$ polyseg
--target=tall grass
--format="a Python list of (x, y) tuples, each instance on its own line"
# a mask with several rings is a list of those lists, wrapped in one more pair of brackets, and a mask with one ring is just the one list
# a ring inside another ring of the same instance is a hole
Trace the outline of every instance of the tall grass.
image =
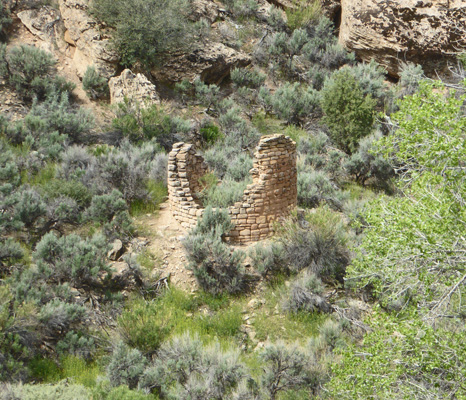
[(287, 21), (288, 27), (293, 30), (307, 26), (310, 23), (317, 20), (322, 14), (322, 8), (320, 0), (294, 0), (295, 7), (286, 9)]

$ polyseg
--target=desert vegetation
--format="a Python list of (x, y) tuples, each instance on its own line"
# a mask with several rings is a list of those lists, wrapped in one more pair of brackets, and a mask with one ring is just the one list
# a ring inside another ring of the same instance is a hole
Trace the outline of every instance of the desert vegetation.
[[(22, 104), (22, 113), (0, 115), (0, 399), (95, 399), (104, 400), (183, 399), (214, 400), (385, 399), (465, 399), (465, 309), (462, 301), (466, 282), (464, 237), (465, 169), (465, 57), (458, 57), (455, 82), (428, 79), (419, 65), (405, 64), (396, 83), (374, 62), (362, 63), (338, 44), (332, 20), (326, 17), (318, 1), (293, 1), (295, 7), (285, 11), (250, 0), (223, 0), (213, 21), (202, 18), (191, 0), (95, 0), (87, 11), (97, 22), (118, 55), (118, 68), (130, 67), (154, 82), (155, 72), (178, 55), (200, 50), (212, 39), (250, 56), (249, 65), (237, 65), (216, 83), (200, 78), (161, 85), (160, 102), (139, 102), (129, 98), (110, 106), (108, 80), (92, 65), (81, 77), (88, 104), (98, 104), (112, 112), (112, 121), (97, 126), (97, 116), (77, 98), (76, 85), (64, 78), (52, 53), (30, 45), (13, 43), (14, 7), (0, 3), (0, 89), (14, 94)], [(240, 200), (251, 179), (254, 149), (261, 135), (279, 133), (290, 136), (297, 144), (297, 209), (276, 224), (271, 239), (248, 246), (230, 246), (224, 239), (233, 226), (225, 208)], [(210, 169), (199, 181), (198, 201), (206, 208), (196, 227), (182, 234), (183, 268), (192, 273), (198, 288), (189, 292), (169, 283), (157, 255), (149, 253), (145, 239), (150, 233), (146, 216), (155, 217), (167, 196), (168, 152), (177, 141), (194, 142)]]

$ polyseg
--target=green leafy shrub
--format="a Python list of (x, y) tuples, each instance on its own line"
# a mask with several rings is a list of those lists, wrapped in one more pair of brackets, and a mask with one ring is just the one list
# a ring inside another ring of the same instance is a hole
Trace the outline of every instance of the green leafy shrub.
[(375, 100), (369, 95), (364, 95), (360, 85), (351, 73), (348, 68), (337, 71), (326, 81), (322, 90), (321, 104), (324, 115), (323, 121), (329, 127), (332, 139), (337, 146), (344, 151), (350, 154), (356, 150), (358, 143), (361, 138), (370, 134), (375, 120)]
[(258, 9), (258, 5), (256, 1), (250, 0), (223, 0), (222, 3), (226, 5), (231, 12), (238, 18), (249, 18), (254, 17)]
[(282, 342), (267, 345), (260, 354), (260, 358), (264, 366), (264, 373), (261, 378), (261, 384), (262, 390), (267, 397), (273, 400), (278, 398), (279, 393), (284, 392), (295, 391), (301, 388), (305, 388), (312, 393), (321, 382), (321, 378), (315, 358), (310, 355), (306, 350), (295, 345), (287, 345)]
[(253, 128), (249, 126), (245, 119), (241, 117), (242, 109), (233, 102), (225, 101), (221, 106), (221, 114), (219, 118), (220, 125), (225, 135), (225, 138), (221, 145), (234, 149), (238, 153), (247, 149), (249, 149), (256, 145), (259, 138), (257, 131)]
[(57, 299), (54, 299), (41, 307), (38, 317), (39, 321), (45, 326), (49, 334), (56, 334), (59, 332), (67, 332), (71, 327), (84, 319), (87, 314), (87, 309), (83, 306), (73, 303), (67, 303)]
[(304, 207), (314, 208), (319, 206), (323, 202), (336, 209), (341, 209), (342, 205), (341, 199), (342, 195), (337, 186), (333, 183), (325, 172), (311, 169), (311, 170), (298, 173), (297, 187), (298, 193), (297, 197), (298, 199), (298, 204)]
[(214, 84), (207, 84), (197, 78), (194, 82), (194, 90), (196, 99), (203, 105), (207, 107), (206, 112), (210, 111), (211, 107), (218, 106), (220, 87)]
[(64, 354), (71, 355), (82, 358), (86, 360), (90, 360), (96, 348), (94, 339), (91, 337), (87, 337), (84, 335), (71, 331), (66, 334), (66, 336), (58, 342), (56, 348), (58, 353), (64, 355)]
[(19, 243), (9, 237), (8, 239), (4, 240), (0, 240), (0, 267), (2, 267), (10, 265), (14, 262), (19, 260), (24, 256), (24, 252)]
[(153, 391), (159, 387), (163, 396), (169, 398), (191, 398), (195, 393), (195, 398), (219, 400), (229, 398), (230, 394), (245, 377), (246, 369), (240, 361), (238, 352), (222, 350), (217, 342), (209, 347), (204, 347), (199, 337), (192, 337), (187, 333), (182, 336), (173, 338), (170, 342), (165, 343), (158, 352), (153, 365), (146, 369), (139, 383), (141, 389)]
[[(366, 333), (362, 345), (355, 344), (342, 349), (342, 361), (333, 365), (331, 379), (325, 386), (325, 390), (331, 398), (337, 396), (342, 399), (362, 399), (372, 396), (379, 398), (407, 398), (421, 400), (427, 397), (442, 398), (448, 397), (452, 390), (456, 392), (455, 396), (459, 398), (465, 394), (465, 390), (457, 386), (459, 382), (464, 382), (465, 365), (461, 360), (466, 355), (462, 344), (465, 338), (463, 329), (451, 330), (432, 326), (413, 312), (403, 317), (388, 314), (378, 311), (371, 319), (370, 324), (371, 330)], [(400, 362), (387, 362), (387, 360), (400, 360)], [(369, 355), (361, 359), (361, 353)], [(444, 354), (452, 354), (445, 358)], [(359, 383), (354, 385), (355, 380)]]
[(112, 386), (117, 387), (122, 385), (126, 385), (131, 389), (136, 387), (141, 376), (148, 362), (138, 349), (131, 349), (122, 342), (119, 342), (116, 346), (113, 352), (109, 363), (107, 367), (107, 375)]
[(144, 107), (137, 103), (133, 105), (128, 99), (123, 102), (118, 104), (115, 111), (116, 117), (112, 122), (113, 127), (122, 133), (123, 136), (127, 138), (132, 142), (139, 142), (154, 139), (167, 150), (171, 150), (172, 144), (180, 140), (179, 133), (187, 133), (191, 128), (189, 123), (177, 117), (171, 117), (159, 106), (154, 104)]
[(59, 283), (68, 282), (75, 287), (83, 287), (88, 285), (92, 286), (96, 284), (99, 274), (105, 272), (109, 273), (109, 269), (106, 263), (106, 244), (101, 236), (95, 236), (90, 239), (81, 239), (78, 235), (72, 234), (58, 238), (54, 233), (47, 233), (37, 245), (36, 250), (33, 254), (33, 258), (41, 274), (46, 280)]
[(294, 57), (301, 54), (306, 45), (309, 40), (309, 37), (306, 30), (300, 28), (295, 30), (289, 35), (284, 32), (275, 33), (269, 46), (268, 51), (287, 72), (288, 74), (292, 74), (294, 65), (293, 66)]
[(357, 64), (350, 69), (356, 80), (357, 80), (364, 95), (368, 95), (382, 103), (388, 94), (388, 89), (385, 80), (386, 70), (378, 65), (373, 59), (371, 62)]
[(315, 212), (305, 214), (304, 219), (291, 219), (285, 226), (280, 240), (283, 245), (285, 253), (293, 270), (298, 271), (305, 269), (313, 273), (320, 278), (333, 278), (342, 279), (346, 268), (350, 261), (350, 256), (347, 246), (349, 238), (341, 218), (339, 215), (325, 208), (318, 208)]
[(118, 190), (114, 189), (111, 193), (93, 197), (89, 208), (86, 210), (89, 217), (90, 218), (101, 223), (110, 222), (117, 214), (128, 210), (128, 207), (122, 195)]
[(25, 185), (17, 192), (11, 196), (14, 203), (13, 210), (13, 214), (12, 218), (16, 220), (28, 230), (32, 230), (35, 224), (40, 222), (38, 221), (46, 215), (46, 205), (39, 193), (35, 190)]
[(12, 21), (11, 17), (11, 13), (9, 5), (6, 3), (2, 2), (0, 5), (0, 40), (2, 41), (4, 40), (6, 36), (5, 29), (10, 25)]
[(331, 313), (332, 308), (322, 296), (323, 290), (323, 286), (321, 280), (316, 275), (312, 274), (306, 274), (292, 283), (291, 287), (284, 300), (283, 307), (285, 311), (296, 313), (301, 311), (310, 312), (320, 312)]
[(212, 123), (208, 123), (200, 128), (200, 133), (202, 138), (204, 142), (208, 146), (213, 144), (222, 137), (222, 133), (220, 131), (219, 127)]
[(236, 87), (240, 87), (259, 88), (264, 82), (267, 76), (258, 70), (254, 69), (250, 70), (245, 68), (234, 68), (231, 72), (231, 79), (233, 83)]
[(312, 88), (303, 86), (298, 83), (285, 83), (284, 85), (279, 87), (270, 97), (270, 103), (275, 113), (281, 118), (285, 120), (289, 123), (299, 123), (303, 118), (307, 117), (318, 109), (320, 98), (319, 93)]
[(109, 96), (109, 91), (107, 79), (106, 79), (99, 74), (95, 67), (89, 66), (86, 70), (82, 80), (82, 84), (85, 91), (88, 97), (92, 99), (105, 98)]
[(222, 208), (226, 208), (232, 205), (236, 202), (241, 201), (243, 197), (244, 191), (248, 185), (248, 181), (243, 181), (237, 182), (233, 180), (227, 178), (222, 181), (219, 185), (213, 185), (206, 189), (202, 194), (202, 198), (204, 206), (218, 207)]
[(199, 220), (197, 225), (184, 240), (183, 244), (186, 250), (189, 263), (189, 268), (193, 270), (195, 276), (200, 286), (206, 291), (215, 295), (223, 292), (234, 293), (238, 293), (246, 288), (247, 281), (242, 264), (245, 254), (241, 251), (236, 250), (232, 252), (226, 244), (222, 242), (222, 235), (231, 229), (231, 222), (228, 213), (224, 210), (212, 211), (212, 207), (206, 207), (203, 217)]
[(75, 106), (71, 104), (67, 92), (60, 95), (56, 94), (50, 96), (43, 102), (33, 102), (31, 109), (24, 119), (18, 121), (8, 126), (5, 133), (13, 144), (21, 144), (26, 145), (29, 149), (38, 151), (47, 158), (54, 160), (59, 159), (69, 139), (75, 142), (82, 142), (82, 136), (93, 128), (94, 124), (94, 120), (92, 114), (84, 108)]
[(131, 303), (131, 307), (123, 311), (121, 315), (118, 319), (118, 327), (123, 339), (127, 345), (137, 349), (145, 354), (154, 354), (170, 331), (170, 319), (168, 315), (164, 315), (164, 310), (158, 303), (146, 301), (142, 299), (138, 299)]
[(93, 4), (92, 11), (97, 18), (114, 28), (113, 41), (119, 53), (123, 65), (130, 66), (138, 62), (142, 63), (147, 68), (159, 64), (168, 53), (176, 50), (185, 49), (193, 42), (194, 37), (192, 29), (192, 24), (189, 19), (191, 7), (189, 2), (182, 0), (115, 0), (96, 0)]
[(412, 95), (419, 89), (419, 84), (424, 78), (424, 72), (422, 66), (411, 63), (404, 63), (401, 65), (400, 78), (399, 84), (401, 87), (401, 92), (398, 94), (401, 99), (403, 96)]
[(32, 100), (35, 96), (39, 99), (43, 99), (53, 94), (59, 94), (63, 92), (70, 92), (74, 89), (74, 85), (68, 82), (63, 78), (57, 76), (53, 76), (53, 67), (56, 62), (51, 54), (44, 51), (33, 46), (23, 45), (14, 47), (8, 51), (3, 61), (7, 66), (6, 70), (9, 83), (24, 97)]
[(91, 399), (96, 400), (156, 400), (159, 398), (152, 394), (148, 394), (141, 392), (143, 391), (129, 389), (128, 387), (123, 385), (118, 387), (113, 388), (109, 387), (109, 384), (105, 382), (100, 382), (96, 387), (91, 389), (93, 398)]
[(13, 386), (10, 390), (10, 399), (33, 400), (47, 400), (51, 399), (70, 400), (89, 400), (89, 390), (81, 385), (74, 384), (70, 384), (67, 382), (61, 382), (56, 384), (50, 385), (42, 384), (44, 385), (36, 384), (19, 385)]
[(83, 209), (90, 205), (92, 199), (92, 195), (89, 189), (81, 182), (74, 180), (57, 179), (53, 179), (45, 185), (41, 186), (41, 189), (47, 199), (50, 200), (65, 197), (73, 199), (81, 209)]
[[(401, 309), (412, 303), (422, 313), (427, 313), (432, 304), (437, 304), (441, 296), (448, 294), (449, 301), (439, 304), (444, 314), (461, 312), (458, 302), (452, 299), (456, 296), (450, 292), (463, 274), (462, 263), (456, 256), (463, 250), (463, 243), (455, 239), (462, 233), (461, 223), (456, 216), (463, 214), (462, 199), (466, 196), (463, 184), (464, 172), (461, 161), (466, 154), (464, 139), (465, 121), (462, 107), (464, 96), (458, 97), (453, 93), (446, 93), (441, 82), (420, 82), (419, 93), (404, 98), (400, 103), (400, 110), (392, 116), (399, 126), (390, 136), (382, 138), (378, 151), (386, 157), (391, 164), (404, 171), (404, 179), (398, 182), (398, 188), (405, 195), (391, 198), (382, 197), (373, 202), (364, 215), (368, 228), (362, 244), (365, 253), (359, 253), (349, 270), (354, 283), (359, 286), (371, 288), (371, 292), (381, 299), (382, 304), (392, 309)], [(435, 282), (429, 272), (432, 267), (437, 271)]]
[(386, 184), (388, 180), (394, 176), (395, 172), (390, 164), (382, 155), (375, 153), (374, 142), (380, 139), (382, 134), (377, 133), (364, 138), (360, 142), (357, 152), (351, 155), (351, 157), (344, 162), (344, 167), (348, 173), (354, 176), (357, 182), (364, 185), (367, 180), (372, 178), (375, 179), (377, 184), (382, 185)]
[(257, 244), (250, 250), (248, 254), (252, 261), (252, 265), (257, 272), (264, 277), (270, 277), (270, 275), (274, 275), (280, 273), (288, 273), (289, 269), (283, 247), (280, 242), (272, 242), (267, 245)]
[(287, 23), (289, 28), (293, 31), (297, 29), (306, 27), (313, 22), (319, 19), (322, 13), (322, 7), (320, 1), (313, 0), (309, 2), (304, 2), (296, 1), (298, 7), (288, 8), (286, 9)]

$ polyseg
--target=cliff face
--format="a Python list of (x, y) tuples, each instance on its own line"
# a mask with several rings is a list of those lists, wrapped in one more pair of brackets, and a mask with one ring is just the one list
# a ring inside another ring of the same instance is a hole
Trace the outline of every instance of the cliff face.
[(339, 38), (342, 45), (354, 52), (364, 61), (374, 59), (388, 70), (391, 75), (397, 76), (401, 62), (409, 61), (423, 65), (425, 73), (444, 72), (448, 61), (452, 59), (460, 52), (466, 48), (466, 2), (459, 0), (432, 0), (428, 1), (414, 0), (341, 0), (341, 6), (342, 14)]

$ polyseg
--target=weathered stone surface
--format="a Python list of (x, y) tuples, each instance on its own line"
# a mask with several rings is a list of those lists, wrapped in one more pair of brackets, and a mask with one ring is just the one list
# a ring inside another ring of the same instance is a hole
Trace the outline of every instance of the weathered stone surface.
[(17, 16), (30, 32), (42, 40), (44, 49), (53, 53), (56, 47), (61, 51), (65, 51), (66, 44), (63, 39), (65, 28), (59, 12), (53, 8), (48, 6), (44, 6), (37, 9), (33, 9), (22, 11), (17, 13)]
[(126, 249), (121, 240), (117, 239), (112, 243), (112, 247), (108, 254), (107, 253), (107, 258), (112, 261), (116, 261), (125, 253)]
[(391, 1), (381, 0), (342, 0), (342, 16), (339, 39), (344, 46), (366, 61), (374, 59), (388, 70), (391, 75), (398, 77), (400, 62), (410, 61), (422, 65), (426, 73), (431, 74), (437, 71), (444, 72), (447, 62), (466, 47), (466, 2), (461, 0), (395, 0)]
[[(341, 10), (341, 0), (321, 0), (322, 10), (325, 16), (326, 15), (330, 20), (335, 20), (338, 14)], [(339, 21), (334, 21), (337, 22)]]
[[(297, 204), (296, 143), (283, 135), (270, 135), (262, 137), (256, 149), (254, 165), (251, 170), (253, 181), (244, 192), (242, 200), (236, 203), (228, 209), (234, 229), (225, 236), (229, 242), (244, 244), (267, 238), (273, 233), (273, 223), (281, 217), (285, 217)], [(207, 167), (200, 156), (195, 153), (193, 145), (182, 143), (176, 143), (169, 155), (168, 176), (168, 190), (170, 206), (174, 216), (184, 227), (191, 228), (197, 224), (197, 218), (201, 216), (204, 210), (200, 202), (196, 201), (196, 194), (200, 189), (199, 178), (207, 172)]]
[(124, 102), (125, 97), (132, 101), (138, 102), (142, 105), (157, 103), (160, 101), (156, 88), (145, 76), (139, 73), (135, 75), (130, 69), (125, 69), (120, 76), (111, 78), (109, 81), (110, 97), (112, 104)]
[(193, 0), (192, 5), (193, 13), (189, 16), (195, 21), (199, 20), (203, 18), (210, 22), (211, 24), (215, 22), (223, 12), (221, 8), (218, 4), (211, 0)]
[(118, 55), (110, 48), (110, 37), (105, 35), (96, 22), (89, 14), (89, 0), (59, 0), (59, 6), (63, 21), (68, 33), (69, 42), (73, 42), (77, 45), (73, 60), (78, 76), (82, 77), (89, 66), (95, 66), (101, 75), (108, 78), (114, 75), (117, 67)]
[(295, 6), (291, 0), (267, 0), (267, 2), (275, 6), (276, 7), (283, 9), (283, 10), (291, 8), (295, 8)]
[(242, 52), (238, 51), (219, 43), (208, 42), (200, 48), (196, 49), (191, 54), (185, 54), (170, 58), (162, 67), (151, 71), (152, 75), (159, 81), (178, 82), (185, 79), (193, 81), (198, 77), (202, 80), (208, 83), (220, 83), (223, 79), (229, 75), (231, 69), (248, 65), (251, 61), (250, 56)]

